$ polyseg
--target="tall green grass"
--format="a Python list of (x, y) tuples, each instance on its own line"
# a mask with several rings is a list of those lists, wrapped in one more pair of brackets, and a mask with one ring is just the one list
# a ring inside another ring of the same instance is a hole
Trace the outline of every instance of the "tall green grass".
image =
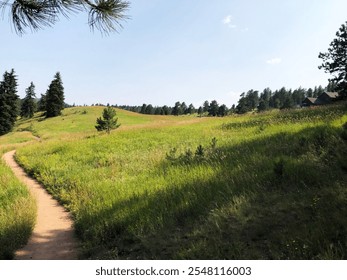
[[(120, 110), (118, 117), (123, 126), (109, 136), (92, 132), (73, 136), (74, 128), (66, 127), (71, 137), (64, 142), (54, 139), (59, 131), (64, 131), (63, 121), (47, 120), (44, 128), (40, 122), (34, 124), (38, 133), (43, 132), (49, 140), (18, 149), (18, 161), (74, 214), (77, 235), (83, 240), (86, 258), (155, 259), (337, 259), (346, 257), (347, 249), (347, 202), (346, 179), (346, 141), (341, 138), (343, 123), (347, 121), (346, 106), (340, 105), (307, 110), (299, 110), (226, 118), (181, 118), (132, 115)], [(57, 126), (51, 132), (46, 128), (54, 121)], [(195, 155), (198, 146), (202, 146), (204, 153)], [(67, 117), (72, 122), (71, 111), (67, 111)], [(217, 138), (217, 145), (212, 145), (212, 138)], [(84, 122), (75, 126), (87, 128)], [(174, 155), (168, 156), (174, 148)]]
[(14, 176), (9, 168), (5, 166), (4, 162), (0, 161), (0, 259), (12, 259), (14, 256), (14, 252), (27, 242), (34, 226), (36, 214), (36, 205), (34, 199), (30, 196), (26, 187), (20, 183), (18, 181)]

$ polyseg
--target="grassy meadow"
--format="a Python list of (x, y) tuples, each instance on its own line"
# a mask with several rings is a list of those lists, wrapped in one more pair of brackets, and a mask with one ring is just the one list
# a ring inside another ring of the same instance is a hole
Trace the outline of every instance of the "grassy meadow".
[[(116, 110), (121, 127), (110, 134), (97, 133), (94, 127), (96, 118), (102, 114), (102, 107), (78, 107), (64, 110), (62, 116), (46, 120), (38, 115), (30, 120), (20, 120), (14, 132), (0, 138), (0, 145), (5, 148), (17, 142), (17, 159), (27, 172), (42, 182), (53, 195), (72, 212), (75, 221), (76, 233), (83, 245), (83, 258), (98, 259), (345, 259), (347, 255), (347, 146), (346, 139), (347, 105), (343, 103), (339, 105), (287, 111), (273, 111), (265, 113), (221, 118), (158, 116), (141, 115), (121, 110)], [(0, 180), (0, 192), (3, 187)]]

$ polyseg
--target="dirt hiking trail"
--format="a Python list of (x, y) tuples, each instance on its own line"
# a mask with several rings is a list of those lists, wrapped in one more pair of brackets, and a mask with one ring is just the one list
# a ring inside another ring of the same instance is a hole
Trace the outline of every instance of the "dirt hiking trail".
[(21, 167), (14, 160), (15, 151), (11, 151), (3, 155), (3, 158), (7, 164), (12, 170), (18, 179), (28, 187), (32, 196), (36, 199), (38, 211), (37, 212), (37, 218), (35, 227), (27, 245), (15, 253), (15, 259), (20, 260), (26, 260), (30, 259), (35, 260), (72, 260), (77, 259), (77, 255), (78, 243), (74, 235), (73, 222), (69, 213), (55, 200), (48, 193), (38, 182), (29, 177)]

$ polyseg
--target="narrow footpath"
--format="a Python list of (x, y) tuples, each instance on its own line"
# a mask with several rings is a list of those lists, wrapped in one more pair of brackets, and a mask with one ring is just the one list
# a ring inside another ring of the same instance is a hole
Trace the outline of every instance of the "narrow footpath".
[(16, 253), (15, 259), (20, 260), (26, 260), (30, 259), (35, 260), (72, 260), (77, 259), (77, 255), (78, 243), (74, 235), (73, 222), (70, 215), (38, 182), (29, 177), (21, 167), (14, 160), (15, 151), (11, 151), (3, 155), (3, 158), (7, 164), (12, 170), (18, 179), (28, 187), (32, 195), (36, 200), (38, 209), (37, 214), (37, 218), (35, 227), (27, 245), (18, 251)]

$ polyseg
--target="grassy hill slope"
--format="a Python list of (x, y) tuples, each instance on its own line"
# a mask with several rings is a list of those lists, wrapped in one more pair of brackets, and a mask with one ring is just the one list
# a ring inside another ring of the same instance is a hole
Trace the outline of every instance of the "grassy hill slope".
[(176, 259), (332, 259), (345, 258), (347, 251), (347, 191), (346, 187), (347, 151), (342, 125), (347, 122), (346, 105), (342, 105), (302, 110), (276, 112), (238, 117), (214, 118), (146, 116), (119, 110), (118, 115), (121, 128), (108, 135), (96, 133), (94, 128), (96, 117), (101, 115), (102, 107), (66, 109), (61, 117), (45, 120), (39, 117), (32, 120), (19, 122), (16, 133), (7, 137), (15, 138), (18, 133), (32, 133), (42, 140), (18, 147), (18, 161), (71, 211), (75, 219), (77, 234), (84, 244), (85, 256), (89, 258)]

